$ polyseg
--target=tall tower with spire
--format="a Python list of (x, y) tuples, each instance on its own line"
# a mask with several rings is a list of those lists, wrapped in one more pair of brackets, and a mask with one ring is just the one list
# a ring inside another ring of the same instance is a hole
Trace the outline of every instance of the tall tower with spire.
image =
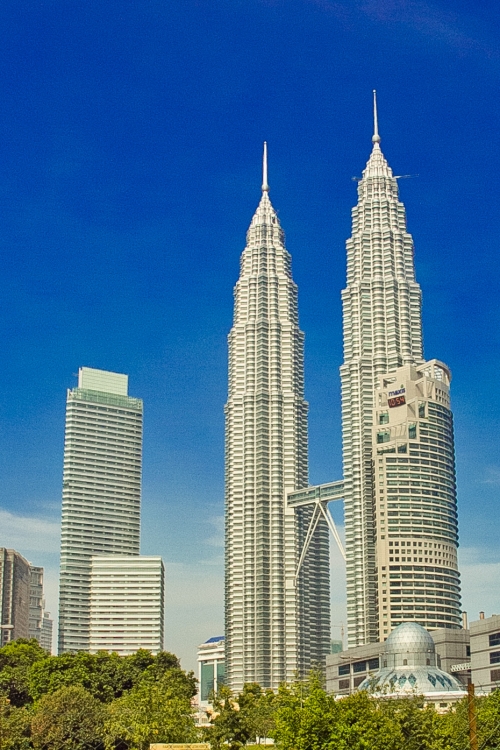
[(374, 398), (379, 376), (405, 365), (417, 365), (423, 363), (421, 308), (421, 290), (415, 279), (412, 236), (407, 232), (405, 209), (399, 198), (397, 181), (381, 151), (378, 124), (376, 96), (374, 91), (374, 129), (372, 151), (358, 186), (358, 202), (352, 212), (352, 236), (347, 242), (347, 287), (342, 291), (343, 317), (344, 359), (341, 369), (343, 458), (345, 490), (345, 514), (347, 569), (348, 645), (352, 647), (379, 640), (379, 631), (372, 440)]
[(235, 291), (234, 322), (229, 337), (229, 393), (225, 409), (226, 421), (225, 631), (227, 680), (233, 690), (240, 690), (245, 682), (257, 682), (264, 687), (277, 688), (280, 683), (322, 661), (328, 650), (330, 636), (328, 530), (324, 522), (319, 525), (315, 540), (296, 580), (298, 557), (307, 523), (309, 510), (297, 511), (287, 507), (286, 493), (308, 486), (307, 404), (304, 399), (304, 336), (299, 328), (297, 287), (292, 278), (290, 256), (285, 247), (284, 233), (270, 200), (267, 173), (267, 147), (264, 143), (262, 197), (249, 227)]

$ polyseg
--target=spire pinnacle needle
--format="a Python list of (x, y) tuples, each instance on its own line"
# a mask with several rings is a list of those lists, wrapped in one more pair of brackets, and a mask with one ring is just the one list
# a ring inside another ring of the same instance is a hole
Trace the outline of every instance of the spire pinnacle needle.
[(269, 192), (268, 177), (267, 153), (267, 142), (264, 142), (263, 159), (263, 175), (262, 192)]
[(373, 90), (373, 101), (374, 123), (374, 133), (372, 137), (372, 141), (375, 145), (375, 143), (380, 143), (381, 139), (378, 130), (378, 118), (377, 107), (376, 90)]

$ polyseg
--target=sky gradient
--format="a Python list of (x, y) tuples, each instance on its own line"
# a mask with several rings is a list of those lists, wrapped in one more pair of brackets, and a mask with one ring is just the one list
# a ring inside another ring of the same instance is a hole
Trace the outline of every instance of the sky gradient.
[[(422, 287), (425, 356), (446, 361), (453, 373), (452, 404), (455, 417), (464, 608), (474, 620), (479, 610), (500, 613), (500, 551), (497, 523), (500, 490), (499, 297), (500, 152), (499, 147), (500, 10), (489, 0), (476, 7), (453, 0), (131, 0), (5, 0), (0, 5), (0, 338), (4, 355), (0, 372), (0, 546), (13, 546), (47, 569), (49, 610), (56, 612), (65, 395), (81, 365), (129, 373), (129, 394), (145, 399), (142, 552), (162, 555), (166, 563), (166, 647), (179, 654), (185, 667), (194, 667), (197, 643), (223, 632), (223, 407), (227, 393), (227, 335), (232, 323), (232, 293), (247, 228), (260, 197), (262, 141), (268, 140), (270, 196), (285, 231), (299, 293), (300, 324), (306, 335), (306, 397), (310, 404), (310, 479), (313, 484), (341, 478), (339, 366), (342, 360), (340, 290), (345, 286), (345, 241), (350, 233), (350, 211), (356, 200), (356, 182), (370, 154), (372, 129), (371, 90), (377, 88), (382, 149), (396, 175), (419, 175), (399, 182), (414, 242), (417, 279)], [(334, 638), (345, 619), (345, 591), (341, 559), (332, 551)]]

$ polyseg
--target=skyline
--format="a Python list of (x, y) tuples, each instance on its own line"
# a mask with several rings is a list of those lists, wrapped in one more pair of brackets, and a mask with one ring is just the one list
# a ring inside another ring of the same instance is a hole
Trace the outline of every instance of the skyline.
[[(500, 113), (497, 98), (500, 56), (492, 28), (499, 12), (489, 3), (470, 14), (448, 3), (415, 3), (404, 18), (390, 5), (296, 2), (251, 2), (245, 7), (224, 2), (175, 4), (170, 8), (88, 4), (67, 6), (57, 2), (3, 7), (0, 137), (3, 254), (0, 299), (4, 364), (0, 377), (3, 426), (0, 445), (1, 515), (7, 538), (0, 541), (53, 572), (58, 563), (58, 528), (61, 504), (65, 393), (82, 365), (130, 374), (130, 394), (145, 401), (142, 550), (146, 554), (161, 554), (166, 562), (167, 646), (195, 666), (197, 644), (223, 631), (222, 583), (223, 407), (226, 398), (227, 336), (231, 324), (233, 291), (248, 221), (259, 201), (261, 141), (269, 141), (271, 190), (293, 259), (293, 274), (299, 288), (300, 328), (305, 331), (306, 398), (309, 403), (310, 482), (315, 485), (341, 476), (340, 411), (341, 318), (340, 291), (345, 286), (345, 245), (357, 188), (351, 177), (360, 175), (371, 148), (371, 90), (377, 87), (384, 152), (396, 174), (420, 174), (399, 184), (415, 246), (416, 274), (423, 291), (424, 357), (437, 356), (451, 366), (456, 434), (460, 537), (459, 566), (464, 574), (464, 609), (499, 611), (500, 601), (489, 588), (500, 572), (498, 543), (491, 520), (500, 487), (497, 435), (500, 404), (496, 383), (499, 335), (497, 248), (499, 158), (495, 139)], [(345, 622), (340, 591), (331, 622)], [(480, 574), (485, 579), (484, 590), (472, 590)], [(46, 606), (56, 618), (54, 595)], [(202, 559), (207, 583), (199, 582)], [(20, 517), (27, 527), (24, 547)]]

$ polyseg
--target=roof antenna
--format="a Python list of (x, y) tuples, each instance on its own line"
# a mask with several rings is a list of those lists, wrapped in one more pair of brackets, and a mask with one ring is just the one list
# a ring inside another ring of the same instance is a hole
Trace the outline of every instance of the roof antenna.
[(264, 142), (263, 159), (263, 177), (262, 192), (269, 192), (268, 177), (267, 152), (267, 142)]
[(376, 144), (380, 143), (381, 139), (378, 130), (378, 118), (377, 107), (376, 90), (373, 90), (373, 100), (374, 122), (374, 133), (372, 137), (372, 143)]

